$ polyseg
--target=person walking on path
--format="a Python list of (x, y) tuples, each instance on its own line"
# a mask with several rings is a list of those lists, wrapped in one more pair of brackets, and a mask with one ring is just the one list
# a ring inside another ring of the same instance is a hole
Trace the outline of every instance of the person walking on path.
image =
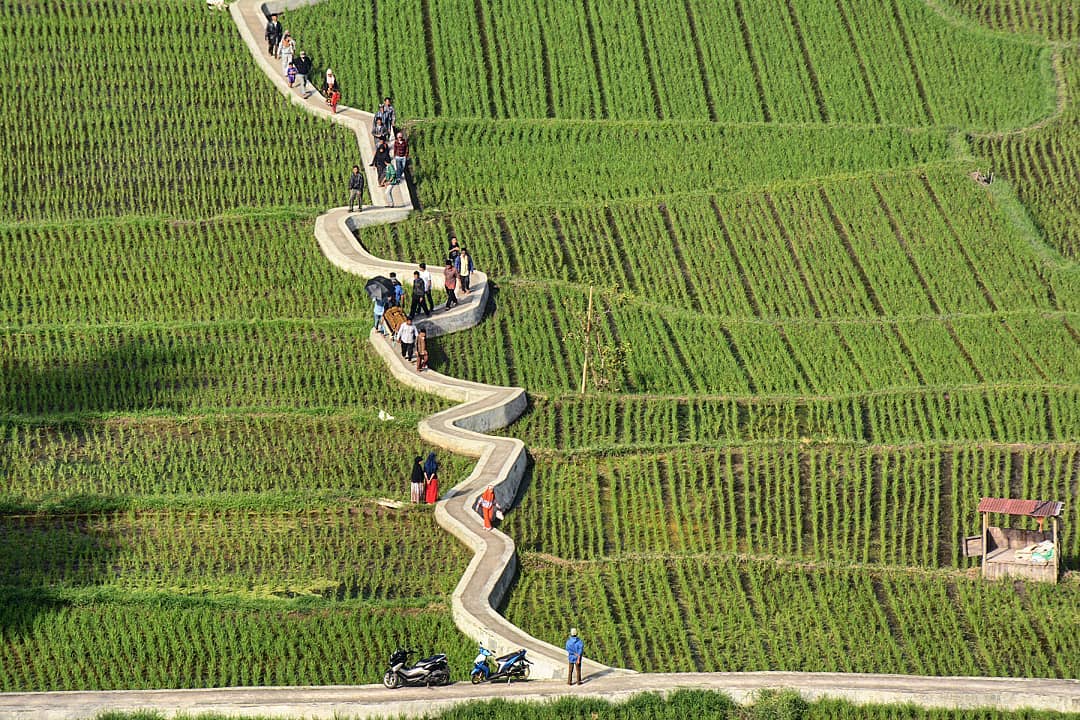
[(293, 87), (296, 81), (297, 76), (297, 72), (294, 63), (290, 60), (286, 69), (285, 75), (289, 88)]
[(312, 93), (308, 86), (308, 77), (312, 68), (312, 60), (307, 56), (306, 51), (301, 51), (298, 58), (294, 62), (297, 72), (297, 82), (300, 90), (303, 94), (303, 98), (308, 98)]
[(581, 669), (583, 654), (583, 642), (579, 636), (576, 628), (571, 628), (565, 647), (567, 653), (569, 670), (568, 673), (568, 685), (574, 685), (575, 669), (577, 674), (577, 684), (581, 685)]
[[(437, 497), (438, 473), (438, 464), (435, 452), (430, 452), (425, 461), (423, 467), (425, 487), (425, 501), (432, 505)], [(434, 497), (432, 494), (432, 486), (434, 486)]]
[(401, 344), (401, 354), (404, 359), (411, 362), (414, 357), (414, 350), (417, 337), (417, 329), (412, 323), (411, 318), (406, 317), (405, 322), (399, 327), (395, 339)]
[(391, 306), (403, 307), (403, 302), (405, 291), (395, 272), (391, 272), (388, 277), (393, 285), (394, 295), (391, 304)]
[(411, 502), (416, 503), (422, 502), (422, 495), (424, 487), (424, 475), (423, 462), (421, 456), (415, 456), (410, 478), (410, 498)]
[(376, 118), (381, 118), (386, 129), (389, 137), (393, 137), (394, 129), (396, 122), (396, 112), (391, 102), (391, 98), (386, 97), (375, 113)]
[(387, 183), (386, 176), (386, 168), (390, 165), (391, 161), (389, 146), (386, 141), (381, 140), (376, 143), (374, 155), (371, 165), (376, 169), (376, 173), (380, 187), (384, 187)]
[(426, 263), (419, 263), (419, 275), (424, 283), (424, 296), (426, 304), (426, 313), (430, 314), (434, 309), (433, 299), (431, 293), (432, 284), (433, 284), (431, 273), (426, 269)]
[(461, 288), (463, 295), (468, 295), (470, 291), (470, 285), (471, 275), (475, 270), (471, 256), (466, 248), (461, 248), (460, 252), (456, 260), (456, 267), (460, 281)]
[(416, 362), (417, 372), (421, 372), (428, 367), (429, 356), (426, 344), (426, 330), (419, 329), (416, 348)]
[(458, 273), (451, 260), (448, 259), (444, 269), (444, 288), (447, 296), (445, 309), (450, 310), (459, 303), (455, 293), (458, 279)]
[(460, 254), (461, 250), (460, 246), (456, 237), (452, 235), (449, 240), (447, 255), (448, 260), (457, 268), (457, 259)]
[(489, 484), (480, 496), (479, 507), (482, 513), (485, 530), (489, 531), (493, 530), (493, 521), (495, 513), (502, 510), (496, 500), (494, 486)]
[(373, 328), (381, 334), (386, 334), (383, 326), (383, 322), (385, 310), (385, 306), (381, 298), (373, 298), (373, 307), (374, 323)]
[(410, 312), (408, 316), (411, 319), (415, 317), (420, 310), (424, 310), (425, 316), (430, 316), (430, 312), (425, 305), (425, 286), (419, 271), (414, 271), (413, 276), (411, 305)]
[(400, 179), (404, 179), (409, 153), (409, 146), (403, 132), (398, 131), (393, 147), (395, 170), (397, 175)]
[(353, 212), (354, 202), (359, 211), (362, 211), (362, 196), (364, 185), (364, 177), (358, 165), (354, 165), (352, 169), (352, 174), (349, 179), (349, 212)]
[(386, 187), (385, 196), (386, 194), (386, 206), (391, 208), (395, 207), (394, 195), (393, 194), (395, 188), (402, 179), (397, 175), (394, 163), (390, 162), (386, 167), (384, 179), (384, 183)]
[(389, 141), (389, 131), (386, 127), (381, 117), (376, 116), (373, 123), (372, 130), (372, 134), (375, 144), (377, 145), (381, 142), (385, 143)]
[(266, 26), (264, 36), (268, 45), (268, 53), (275, 58), (279, 57), (278, 51), (279, 45), (283, 36), (283, 29), (277, 14), (272, 14)]
[(295, 50), (295, 45), (290, 33), (286, 31), (283, 36), (278, 51), (282, 63), (283, 73), (287, 74), (289, 66), (293, 62)]

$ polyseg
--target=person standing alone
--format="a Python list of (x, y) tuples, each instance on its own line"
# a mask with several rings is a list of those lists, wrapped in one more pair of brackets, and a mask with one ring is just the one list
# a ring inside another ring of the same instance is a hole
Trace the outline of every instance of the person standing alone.
[(278, 50), (283, 34), (283, 29), (276, 14), (272, 14), (265, 28), (265, 37), (268, 47), (268, 53), (275, 58), (279, 57)]
[(354, 202), (358, 210), (362, 210), (362, 196), (364, 185), (364, 177), (358, 165), (354, 165), (352, 169), (352, 174), (349, 180), (349, 212), (353, 212)]
[(568, 685), (574, 685), (575, 669), (577, 676), (577, 684), (581, 685), (581, 667), (583, 655), (583, 642), (579, 636), (576, 628), (571, 628), (565, 647), (567, 653), (569, 670), (568, 673)]

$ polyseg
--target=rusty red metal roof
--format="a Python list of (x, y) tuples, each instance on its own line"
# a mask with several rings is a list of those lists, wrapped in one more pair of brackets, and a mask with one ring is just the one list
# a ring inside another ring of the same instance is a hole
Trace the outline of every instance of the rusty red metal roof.
[(1052, 517), (1060, 515), (1065, 503), (1058, 501), (1026, 500), (1020, 499), (987, 498), (983, 497), (980, 501), (977, 512), (988, 512), (1037, 517)]

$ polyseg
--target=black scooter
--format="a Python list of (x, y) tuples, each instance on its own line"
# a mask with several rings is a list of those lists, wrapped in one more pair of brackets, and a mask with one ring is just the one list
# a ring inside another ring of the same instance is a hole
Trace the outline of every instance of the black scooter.
[(389, 658), (389, 666), (383, 677), (383, 683), (385, 687), (392, 689), (408, 685), (417, 686), (448, 685), (450, 680), (447, 658), (446, 654), (437, 654), (422, 660), (411, 666), (407, 666), (407, 660), (413, 651), (398, 648)]

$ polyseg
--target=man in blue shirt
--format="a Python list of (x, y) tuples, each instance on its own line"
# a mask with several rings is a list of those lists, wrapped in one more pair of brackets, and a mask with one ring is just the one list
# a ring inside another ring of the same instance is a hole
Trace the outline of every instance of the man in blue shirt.
[(570, 633), (570, 637), (566, 640), (565, 648), (568, 655), (569, 671), (568, 676), (568, 685), (575, 685), (574, 679), (575, 669), (577, 673), (577, 684), (581, 685), (581, 668), (583, 653), (583, 642), (578, 636), (578, 632), (576, 628), (571, 628)]

